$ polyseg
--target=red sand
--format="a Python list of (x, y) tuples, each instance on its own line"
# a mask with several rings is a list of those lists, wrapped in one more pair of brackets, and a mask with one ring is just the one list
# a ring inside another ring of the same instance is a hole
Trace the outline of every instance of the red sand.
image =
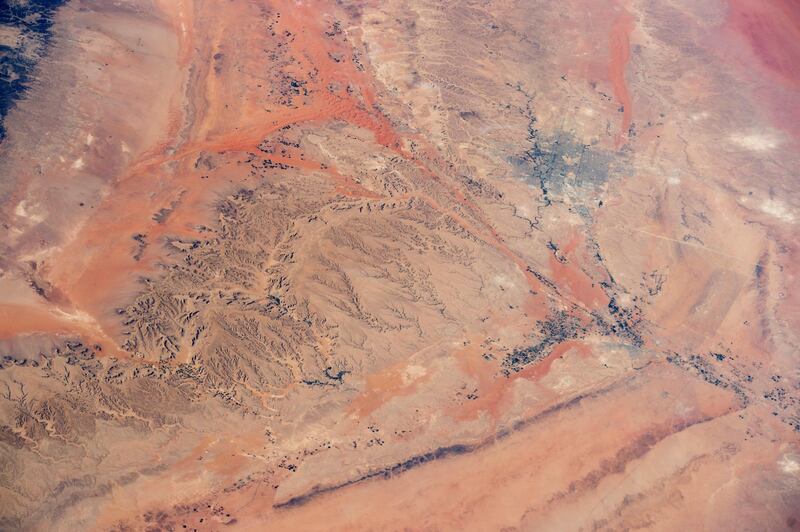
[(617, 17), (612, 28), (609, 41), (610, 55), (608, 70), (615, 97), (623, 110), (623, 117), (620, 130), (615, 140), (616, 148), (624, 143), (632, 120), (633, 112), (632, 103), (625, 77), (625, 72), (630, 56), (630, 35), (634, 28), (634, 17), (626, 11), (622, 11)]

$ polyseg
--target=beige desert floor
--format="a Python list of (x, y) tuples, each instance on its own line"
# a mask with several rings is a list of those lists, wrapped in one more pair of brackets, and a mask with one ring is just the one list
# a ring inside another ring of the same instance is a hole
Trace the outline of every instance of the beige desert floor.
[(797, 223), (800, 216), (800, 9), (790, 0), (604, 0), (459, 2), (202, 0), (70, 0), (56, 15), (53, 41), (30, 90), (5, 119), (8, 135), (0, 149), (0, 530), (788, 530), (800, 527), (800, 320)]

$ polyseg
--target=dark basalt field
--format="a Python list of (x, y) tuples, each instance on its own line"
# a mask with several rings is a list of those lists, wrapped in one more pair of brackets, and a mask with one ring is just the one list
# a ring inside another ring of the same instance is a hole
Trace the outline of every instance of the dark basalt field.
[(56, 10), (66, 0), (42, 0), (22, 1), (8, 0), (0, 3), (0, 26), (2, 30), (0, 37), (0, 141), (6, 136), (3, 120), (17, 99), (22, 97), (34, 78), (37, 62), (45, 55), (52, 36), (51, 28)]

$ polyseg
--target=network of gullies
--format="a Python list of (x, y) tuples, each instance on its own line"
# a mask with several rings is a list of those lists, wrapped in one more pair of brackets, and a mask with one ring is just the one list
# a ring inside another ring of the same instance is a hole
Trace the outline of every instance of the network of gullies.
[(800, 528), (800, 241), (800, 5), (794, 0), (117, 0), (3, 0), (0, 4), (0, 386), (0, 530), (32, 530), (783, 530)]

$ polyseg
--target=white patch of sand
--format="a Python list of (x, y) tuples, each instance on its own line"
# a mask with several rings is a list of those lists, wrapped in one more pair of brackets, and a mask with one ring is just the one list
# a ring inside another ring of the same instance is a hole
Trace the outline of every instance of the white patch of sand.
[(403, 383), (407, 385), (407, 384), (411, 383), (424, 376), (428, 372), (423, 366), (415, 365), (409, 365), (403, 373), (402, 376)]
[(44, 220), (46, 212), (44, 210), (41, 206), (37, 204), (33, 205), (29, 204), (27, 200), (23, 200), (15, 207), (14, 214), (19, 217), (34, 223), (38, 223)]
[(790, 208), (779, 200), (771, 199), (767, 199), (762, 202), (760, 206), (761, 211), (774, 217), (786, 222), (790, 222), (794, 221), (795, 216)]
[(730, 135), (730, 141), (741, 148), (751, 151), (758, 152), (765, 152), (773, 150), (779, 146), (780, 142), (777, 136), (771, 133), (746, 133), (738, 132)]
[(777, 464), (784, 473), (789, 474), (796, 475), (800, 473), (800, 462), (796, 456), (784, 454), (782, 458)]

